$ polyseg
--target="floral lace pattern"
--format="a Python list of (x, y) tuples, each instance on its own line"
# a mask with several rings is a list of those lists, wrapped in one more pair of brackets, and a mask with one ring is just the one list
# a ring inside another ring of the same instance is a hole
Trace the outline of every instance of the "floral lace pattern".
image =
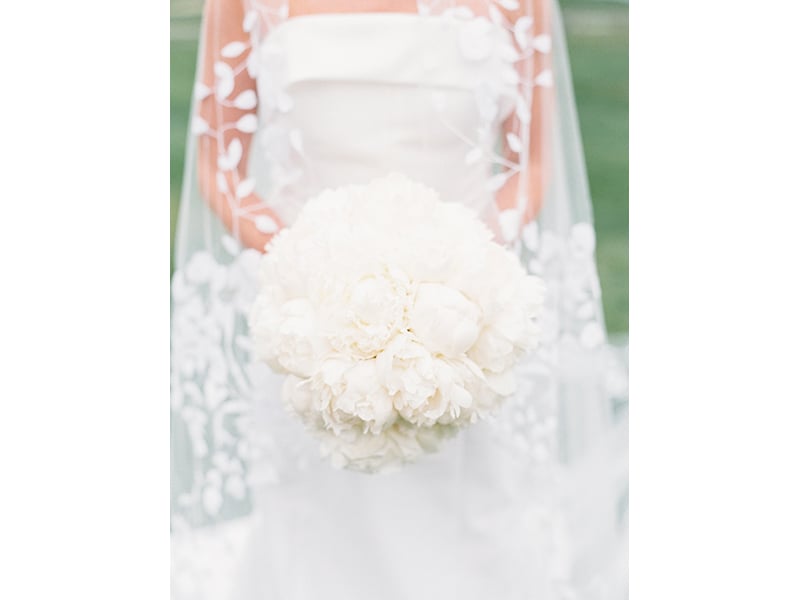
[(174, 452), (191, 454), (191, 459), (183, 462), (195, 465), (191, 473), (178, 473), (173, 485), (174, 516), (188, 525), (207, 523), (245, 513), (250, 508), (246, 464), (252, 454), (246, 433), (251, 407), (254, 371), (258, 368), (249, 358), (249, 339), (246, 334), (246, 315), (255, 292), (253, 282), (260, 253), (251, 250), (242, 252), (226, 265), (219, 264), (209, 253), (199, 252), (173, 277), (172, 370), (172, 400), (173, 444), (181, 446)]

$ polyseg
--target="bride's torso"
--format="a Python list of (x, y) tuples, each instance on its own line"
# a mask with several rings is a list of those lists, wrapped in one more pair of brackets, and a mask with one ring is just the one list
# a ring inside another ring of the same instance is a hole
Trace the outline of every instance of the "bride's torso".
[(395, 170), (437, 189), (445, 200), (462, 202), (483, 211), (493, 196), (491, 177), (501, 125), (511, 110), (516, 89), (512, 63), (508, 59), (511, 39), (505, 30), (484, 18), (465, 19), (454, 16), (426, 16), (402, 13), (330, 13), (293, 17), (271, 29), (258, 50), (258, 84), (260, 121), (268, 125), (261, 130), (251, 160), (251, 169), (281, 214), (291, 221), (305, 199), (328, 187), (363, 182)]
[[(478, 424), (460, 434), (440, 452), (396, 473), (377, 476), (335, 471), (319, 459), (317, 444), (279, 403), (281, 379), (260, 365), (253, 372), (254, 422), (260, 448), (248, 468), (253, 502), (247, 518), (225, 523), (242, 537), (235, 545), (220, 546), (213, 560), (230, 564), (237, 577), (220, 578), (220, 586), (231, 594), (205, 592), (211, 597), (249, 598), (426, 600), (502, 598), (508, 600), (554, 597), (568, 571), (567, 525), (551, 482), (546, 448), (539, 441), (552, 389), (547, 370), (533, 372), (513, 405), (509, 403), (495, 422)], [(328, 187), (363, 182), (391, 171), (400, 171), (437, 189), (444, 199), (484, 208), (491, 204), (498, 171), (498, 144), (506, 117), (520, 107), (513, 41), (507, 31), (485, 19), (391, 13), (338, 13), (293, 17), (271, 28), (253, 53), (259, 100), (259, 129), (250, 153), (249, 173), (257, 179), (259, 191), (289, 223), (307, 198)], [(593, 397), (584, 362), (572, 367), (579, 379), (577, 387), (559, 380), (559, 393)], [(616, 506), (611, 492), (603, 499), (593, 486), (592, 507)], [(214, 527), (199, 528), (214, 543)], [(541, 388), (545, 389), (540, 406), (533, 400)], [(589, 533), (594, 522), (577, 524)]]
[[(438, 190), (443, 199), (483, 208), (491, 204), (495, 148), (517, 90), (501, 52), (511, 41), (506, 31), (484, 19), (464, 19), (395, 13), (317, 14), (292, 18), (273, 28), (258, 49), (258, 85), (261, 128), (251, 161), (251, 172), (262, 179), (281, 215), (290, 222), (305, 200), (325, 188), (367, 181), (397, 170)], [(523, 537), (517, 532), (540, 527), (522, 505), (533, 496), (530, 480), (519, 475), (520, 462), (507, 458), (505, 446), (494, 443), (492, 428), (476, 426), (435, 454), (399, 472), (379, 477), (333, 470), (317, 458), (317, 445), (276, 403), (259, 404), (258, 427), (270, 439), (270, 471), (280, 483), (255, 488), (261, 528), (253, 536), (260, 574), (267, 586), (290, 598), (444, 598), (483, 599), (496, 592), (496, 581), (526, 580), (525, 564), (536, 560), (535, 531)], [(499, 593), (508, 600), (525, 597), (533, 583)], [(280, 541), (274, 547), (261, 545), (274, 537)], [(275, 379), (271, 394), (278, 395), (280, 381)], [(307, 572), (317, 573), (319, 578), (302, 577)]]

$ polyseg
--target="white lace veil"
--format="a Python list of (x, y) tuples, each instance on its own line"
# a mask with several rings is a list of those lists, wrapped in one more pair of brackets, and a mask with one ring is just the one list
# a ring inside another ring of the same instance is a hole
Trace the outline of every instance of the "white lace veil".
[[(465, 77), (478, 118), (474, 130), (464, 132), (445, 123), (454, 110), (438, 87), (437, 53), (408, 59), (427, 61), (433, 88), (413, 82), (432, 102), (430, 130), (446, 125), (463, 145), (463, 176), (490, 169), (484, 187), (466, 190), (457, 200), (472, 204), (519, 255), (530, 271), (544, 278), (548, 288), (543, 345), (521, 368), (523, 384), (493, 428), (492, 436), (522, 486), (509, 501), (525, 515), (539, 514), (540, 555), (530, 556), (528, 572), (519, 572), (520, 581), (537, 572), (539, 597), (617, 597), (626, 593), (625, 534), (627, 487), (626, 371), (607, 343), (594, 255), (595, 231), (559, 7), (550, 0), (485, 0), (480, 11), (450, 0), (418, 0), (419, 20), (436, 19), (457, 27), (457, 47), (472, 62), (486, 61), (492, 78)], [(283, 34), (290, 19), (287, 0), (208, 0), (204, 19), (176, 239), (175, 272), (172, 285), (172, 507), (174, 593), (177, 598), (295, 598), (271, 584), (266, 575), (282, 565), (265, 565), (271, 544), (280, 545), (287, 534), (276, 525), (259, 530), (255, 563), (243, 557), (243, 545), (253, 546), (253, 517), (268, 511), (261, 488), (297, 483), (318, 459), (291, 427), (277, 397), (264, 397), (271, 375), (250, 357), (246, 319), (255, 290), (255, 272), (260, 253), (251, 246), (264, 243), (279, 224), (291, 224), (306, 194), (328, 184), (305, 154), (308, 143), (287, 117), (302, 99), (292, 74), (296, 61), (271, 40)], [(341, 45), (358, 45), (358, 38), (348, 37)], [(334, 46), (312, 48), (323, 56)]]

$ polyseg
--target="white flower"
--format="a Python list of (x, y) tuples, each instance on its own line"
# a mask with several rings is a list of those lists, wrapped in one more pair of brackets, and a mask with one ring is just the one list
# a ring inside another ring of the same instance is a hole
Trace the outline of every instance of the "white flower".
[(436, 391), (435, 365), (434, 358), (428, 349), (418, 342), (409, 334), (404, 334), (396, 337), (378, 357), (376, 361), (378, 372), (388, 391), (394, 399), (394, 406), (400, 410), (415, 409), (426, 404)]
[(481, 378), (480, 371), (470, 372), (468, 366), (459, 361), (450, 361), (445, 359), (437, 358), (433, 360), (434, 380), (437, 388), (435, 392), (423, 405), (399, 407), (400, 414), (409, 422), (420, 427), (431, 427), (438, 424), (450, 424), (458, 422), (469, 422), (472, 408), (475, 402), (471, 391), (477, 382)]
[(319, 299), (325, 307), (326, 315), (331, 326), (328, 337), (330, 344), (337, 352), (364, 358), (374, 357), (403, 326), (411, 297), (409, 280), (401, 271), (385, 268), (379, 272), (366, 274), (350, 284), (342, 285), (338, 294)]
[(480, 329), (481, 309), (457, 290), (439, 283), (423, 283), (419, 285), (409, 319), (409, 328), (421, 342), (432, 352), (451, 357), (459, 356), (468, 350), (477, 339)]
[(317, 400), (316, 408), (321, 414), (326, 427), (335, 431), (354, 428), (371, 433), (380, 433), (395, 417), (391, 398), (379, 380), (374, 359), (351, 362), (340, 359), (328, 359), (321, 364), (319, 369), (311, 379), (311, 388)]
[(300, 298), (288, 301), (275, 308), (267, 306), (260, 310), (264, 302), (263, 298), (258, 298), (255, 305), (257, 317), (251, 320), (251, 327), (256, 342), (255, 349), (257, 358), (265, 361), (274, 369), (280, 372), (291, 373), (307, 377), (314, 373), (319, 360), (325, 354), (326, 344), (317, 332), (314, 308), (307, 299)]
[(261, 266), (261, 288), (251, 312), (250, 323), (256, 355), (277, 370), (289, 374), (283, 389), (284, 404), (320, 439), (322, 453), (336, 466), (373, 472), (414, 460), (425, 453), (435, 451), (456, 429), (491, 415), (515, 388), (514, 367), (522, 354), (534, 346), (539, 336), (537, 322), (543, 302), (542, 282), (526, 274), (517, 257), (492, 241), (490, 232), (471, 210), (459, 204), (441, 202), (433, 190), (395, 174), (369, 183), (325, 191), (309, 201), (293, 226), (274, 237)]
[(422, 427), (431, 427), (438, 424), (449, 424), (459, 421), (468, 422), (476, 407), (473, 395), (481, 386), (484, 378), (479, 368), (467, 358), (449, 359), (434, 356), (423, 344), (415, 340), (411, 333), (396, 337), (377, 360), (380, 375), (394, 401), (394, 407), (402, 418), (414, 425)]
[(516, 258), (494, 246), (487, 254), (488, 266), (482, 288), (474, 290), (479, 296), (484, 311), (483, 328), (475, 343), (468, 352), (468, 356), (490, 374), (498, 393), (507, 395), (512, 392), (507, 371), (513, 367), (522, 353), (535, 347), (538, 337), (538, 325), (534, 320), (542, 311), (544, 299), (544, 286), (538, 278), (524, 275), (522, 268)]

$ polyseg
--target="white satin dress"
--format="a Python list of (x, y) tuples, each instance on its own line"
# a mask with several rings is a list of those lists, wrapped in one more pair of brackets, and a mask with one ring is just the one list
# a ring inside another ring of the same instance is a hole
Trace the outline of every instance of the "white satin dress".
[[(498, 128), (513, 107), (515, 87), (501, 78), (506, 63), (490, 51), (510, 41), (508, 32), (481, 19), (486, 31), (471, 31), (475, 26), (441, 18), (399, 13), (312, 14), (289, 19), (272, 30), (259, 48), (262, 73), (258, 78), (261, 112), (274, 111), (269, 99), (275, 97), (275, 88), (287, 92), (276, 100), (291, 105), (270, 118), (270, 126), (261, 137), (261, 148), (274, 158), (286, 152), (281, 135), (270, 138), (270, 132), (291, 133), (289, 155), (279, 168), (297, 178), (276, 197), (277, 210), (290, 221), (305, 199), (326, 188), (365, 182), (397, 170), (434, 188), (444, 199), (468, 204), (482, 211), (491, 205), (492, 194), (485, 188), (492, 171), (486, 166), (468, 169), (465, 160), (465, 136), (488, 155), (498, 136), (487, 130), (480, 140), (475, 132), (481, 122), (479, 110), (493, 111), (493, 123)], [(463, 51), (472, 45), (477, 33), (485, 46), (480, 60), (465, 59)], [(481, 108), (475, 102), (475, 90), (482, 87), (496, 99), (495, 105)], [(251, 164), (253, 175), (269, 180), (270, 170), (263, 170), (257, 151)]]
[[(551, 461), (536, 467), (513, 434), (520, 405), (513, 402), (495, 421), (472, 426), (445, 445), (444, 449), (396, 472), (370, 475), (334, 469), (319, 457), (318, 443), (284, 410), (279, 400), (282, 378), (265, 371), (258, 386), (256, 433), (261, 449), (253, 468), (253, 508), (250, 514), (210, 528), (229, 528), (226, 545), (203, 547), (201, 532), (192, 551), (218, 556), (205, 579), (185, 583), (202, 589), (202, 597), (236, 600), (534, 600), (560, 598), (559, 583), (571, 570), (565, 521)], [(286, 104), (267, 130), (258, 135), (249, 167), (263, 190), (279, 179), (287, 182), (273, 206), (289, 223), (307, 198), (327, 187), (364, 182), (396, 170), (434, 187), (444, 199), (470, 204), (491, 220), (492, 196), (486, 185), (492, 173), (488, 165), (465, 166), (465, 144), (457, 132), (477, 131), (481, 110), (494, 110), (494, 131), (486, 132), (483, 151), (490, 152), (504, 119), (513, 108), (513, 87), (503, 80), (502, 60), (494, 53), (509, 34), (498, 27), (481, 36), (485, 47), (471, 48), (469, 25), (405, 14), (345, 14), (293, 17), (275, 28), (260, 47), (259, 110), (275, 112), (274, 102)], [(499, 99), (496, 107), (480, 107), (473, 92), (482, 85)], [(290, 136), (290, 148), (276, 148), (280, 134)], [(615, 498), (598, 496), (598, 502), (607, 509)], [(267, 165), (262, 156), (274, 157)]]

